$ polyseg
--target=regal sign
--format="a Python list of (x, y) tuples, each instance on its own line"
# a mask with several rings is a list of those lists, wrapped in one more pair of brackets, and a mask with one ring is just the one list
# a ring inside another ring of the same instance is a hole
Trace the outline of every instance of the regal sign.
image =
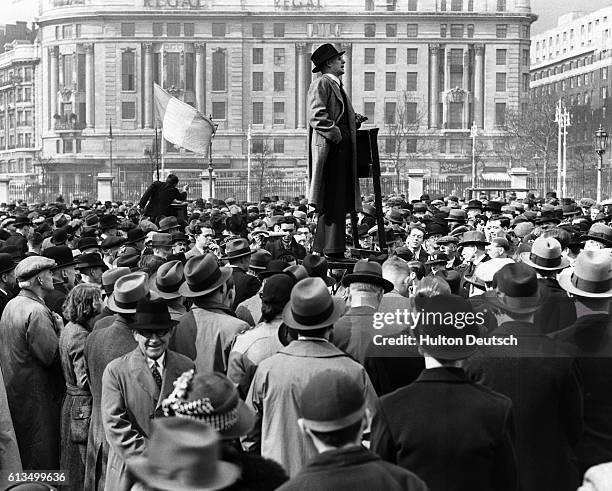
[(321, 0), (274, 0), (274, 8), (282, 10), (314, 10), (322, 8)]
[(143, 0), (143, 5), (145, 8), (166, 9), (182, 9), (186, 10), (191, 9), (191, 10), (202, 9), (206, 8), (205, 0)]

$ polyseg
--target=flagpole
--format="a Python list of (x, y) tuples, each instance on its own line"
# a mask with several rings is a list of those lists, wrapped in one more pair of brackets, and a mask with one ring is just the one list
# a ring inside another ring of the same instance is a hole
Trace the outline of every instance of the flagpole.
[(164, 136), (164, 129), (162, 125), (161, 134), (161, 175), (165, 177), (165, 160), (166, 142)]
[(158, 129), (157, 122), (156, 120), (155, 129), (155, 153), (156, 171), (157, 181), (161, 180), (160, 179), (159, 159), (160, 155), (160, 148), (158, 138)]

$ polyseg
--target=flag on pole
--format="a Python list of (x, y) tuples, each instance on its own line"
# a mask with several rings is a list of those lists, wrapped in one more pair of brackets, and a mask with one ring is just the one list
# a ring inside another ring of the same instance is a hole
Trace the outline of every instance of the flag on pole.
[(155, 95), (155, 107), (159, 118), (162, 122), (163, 136), (166, 140), (178, 146), (202, 155), (207, 159), (209, 152), (209, 148), (212, 137), (215, 132), (215, 126), (210, 120), (198, 112), (195, 108), (172, 96), (155, 83), (154, 87)]

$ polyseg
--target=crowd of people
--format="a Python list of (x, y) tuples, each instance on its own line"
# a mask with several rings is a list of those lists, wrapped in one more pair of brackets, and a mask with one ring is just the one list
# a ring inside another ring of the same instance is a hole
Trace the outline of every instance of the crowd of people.
[(59, 489), (92, 491), (202, 489), (255, 490), (563, 490), (600, 491), (612, 489), (612, 349), (610, 305), (612, 298), (612, 234), (610, 206), (593, 200), (508, 194), (470, 199), (454, 196), (385, 196), (383, 201), (384, 239), (379, 239), (373, 196), (363, 196), (354, 231), (350, 215), (346, 217), (346, 252), (329, 256), (312, 251), (318, 217), (303, 196), (286, 201), (274, 195), (257, 203), (238, 202), (234, 198), (189, 201), (173, 175), (164, 183), (154, 183), (139, 203), (82, 201), (28, 204), (23, 202), (0, 206), (0, 470), (9, 472), (65, 470), (68, 477)]

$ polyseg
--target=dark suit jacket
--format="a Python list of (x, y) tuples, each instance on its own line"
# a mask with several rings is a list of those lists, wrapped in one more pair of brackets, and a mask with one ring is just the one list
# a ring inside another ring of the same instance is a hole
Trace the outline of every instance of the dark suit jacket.
[(575, 361), (562, 346), (538, 332), (533, 324), (517, 322), (507, 322), (498, 327), (494, 334), (501, 336), (515, 335), (519, 346), (495, 347), (484, 349), (466, 362), (466, 369), (471, 375), (496, 391), (508, 396), (513, 402), (516, 427), (516, 452), (521, 486), (524, 491), (549, 489), (573, 491), (578, 487), (578, 467), (574, 449), (583, 432), (583, 410), (582, 389)]
[(567, 294), (560, 286), (558, 282), (555, 278), (539, 278), (538, 282), (543, 290), (546, 299), (541, 307), (536, 313), (534, 319), (534, 323), (542, 333), (546, 334), (564, 329), (572, 325), (576, 320), (576, 312), (573, 299), (567, 296)]
[(143, 210), (143, 214), (147, 216), (153, 217), (154, 219), (159, 216), (158, 195), (159, 190), (163, 182), (155, 181), (150, 184), (140, 200), (139, 205)]
[(291, 254), (297, 259), (303, 259), (306, 254), (305, 248), (296, 242), (295, 238), (292, 238), (291, 244), (289, 249), (284, 248), (281, 243), (281, 238), (269, 241), (268, 242), (265, 247), (266, 250), (272, 254), (272, 259), (276, 259), (280, 258), (283, 254)]
[(436, 368), (424, 370), (415, 383), (381, 398), (372, 423), (371, 448), (384, 459), (414, 472), (421, 477), (432, 491), (498, 491), (518, 489), (513, 440), (512, 403), (508, 398), (470, 380), (461, 368)]
[(257, 294), (261, 286), (260, 282), (256, 276), (249, 274), (242, 269), (237, 267), (232, 267), (232, 276), (235, 287), (235, 299), (232, 308), (235, 310), (237, 306), (245, 300)]
[(334, 325), (332, 343), (363, 365), (369, 347), (375, 334), (380, 334), (373, 329), (373, 315), (378, 310), (367, 306), (360, 306), (362, 307), (350, 308)]
[(157, 196), (159, 216), (177, 216), (177, 208), (171, 206), (173, 200), (185, 201), (187, 194), (186, 192), (181, 192), (175, 187), (167, 183), (162, 183), (159, 188)]

